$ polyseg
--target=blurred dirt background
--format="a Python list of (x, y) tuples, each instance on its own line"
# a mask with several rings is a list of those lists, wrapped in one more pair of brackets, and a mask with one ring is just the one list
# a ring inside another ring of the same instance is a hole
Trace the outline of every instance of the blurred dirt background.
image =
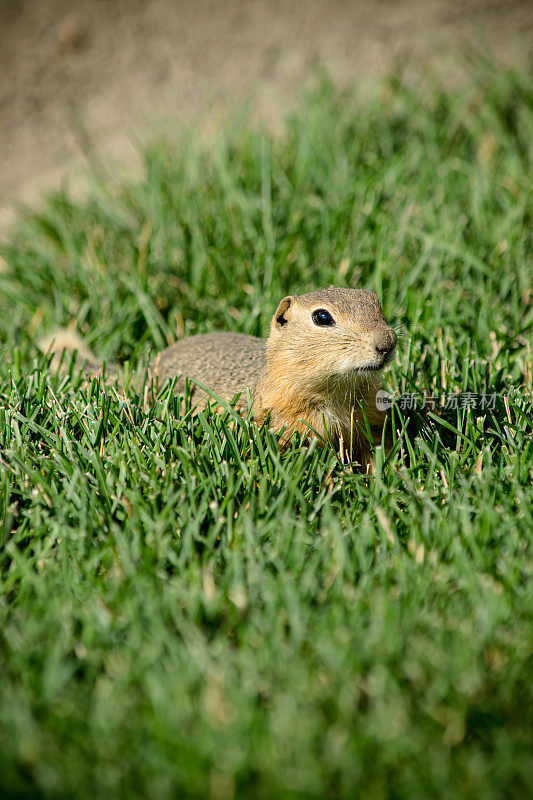
[(453, 81), (466, 69), (462, 54), (475, 50), (507, 64), (524, 63), (533, 51), (533, 0), (219, 0), (0, 0), (0, 234), (5, 234), (18, 203), (35, 203), (41, 192), (67, 179), (76, 188), (90, 152), (134, 170), (138, 143), (168, 120), (195, 124), (200, 134), (215, 130), (224, 114), (252, 95), (256, 114), (275, 127), (293, 101), (301, 85), (309, 79), (312, 62), (320, 61), (338, 81), (366, 81), (386, 71), (398, 56), (414, 71), (440, 70)]

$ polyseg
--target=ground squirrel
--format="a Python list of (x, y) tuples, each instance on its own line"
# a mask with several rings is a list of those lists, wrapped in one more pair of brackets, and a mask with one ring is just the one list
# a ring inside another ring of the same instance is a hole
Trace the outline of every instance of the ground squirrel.
[[(185, 338), (159, 353), (151, 363), (149, 373), (159, 383), (180, 376), (175, 388), (176, 392), (184, 392), (186, 377), (192, 381), (192, 400), (202, 409), (210, 399), (200, 387), (193, 385), (196, 379), (228, 402), (248, 388), (253, 397), (253, 417), (260, 426), (270, 414), (270, 426), (276, 430), (285, 429), (281, 440), (287, 441), (296, 430), (304, 436), (327, 438), (342, 452), (348, 452), (367, 470), (372, 467), (372, 458), (367, 436), (362, 431), (365, 425), (361, 402), (375, 443), (380, 443), (385, 414), (376, 407), (376, 394), (380, 387), (379, 373), (391, 359), (397, 343), (397, 335), (387, 323), (376, 294), (363, 289), (331, 288), (300, 295), (290, 295), (281, 300), (272, 319), (268, 340), (236, 333), (213, 333)], [(56, 353), (77, 350), (87, 372), (95, 375), (101, 373), (103, 365), (87, 348), (77, 335), (64, 330), (42, 342), (42, 349)], [(106, 367), (106, 375), (118, 375), (118, 366)]]

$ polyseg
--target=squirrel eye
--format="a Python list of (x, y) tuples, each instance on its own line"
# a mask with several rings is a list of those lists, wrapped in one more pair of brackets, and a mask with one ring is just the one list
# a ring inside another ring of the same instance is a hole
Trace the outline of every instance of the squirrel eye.
[(319, 326), (330, 326), (335, 325), (335, 321), (331, 315), (327, 310), (323, 309), (317, 309), (312, 314), (312, 319), (315, 324)]

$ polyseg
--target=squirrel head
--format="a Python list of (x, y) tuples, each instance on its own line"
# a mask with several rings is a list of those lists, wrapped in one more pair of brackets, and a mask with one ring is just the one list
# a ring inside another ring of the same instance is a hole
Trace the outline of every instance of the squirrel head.
[(327, 390), (332, 378), (354, 381), (364, 377), (366, 381), (373, 373), (377, 373), (387, 365), (393, 356), (397, 341), (396, 333), (386, 322), (379, 300), (373, 292), (362, 289), (331, 288), (300, 295), (290, 295), (282, 299), (272, 319), (267, 346), (267, 358), (272, 366), (280, 366), (302, 389)]

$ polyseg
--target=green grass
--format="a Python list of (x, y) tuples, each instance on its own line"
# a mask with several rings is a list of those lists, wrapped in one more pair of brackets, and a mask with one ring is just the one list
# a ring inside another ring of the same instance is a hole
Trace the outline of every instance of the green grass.
[[(146, 151), (143, 179), (125, 186), (95, 174), (95, 190), (81, 203), (60, 192), (19, 223), (4, 251), (0, 281), (0, 458), (0, 795), (33, 798), (378, 798), (525, 797), (533, 782), (532, 406), (531, 402), (533, 82), (529, 74), (479, 68), (470, 84), (449, 91), (429, 82), (415, 91), (395, 77), (365, 97), (339, 92), (325, 81), (307, 95), (278, 139), (237, 120), (208, 147), (197, 144), (194, 134), (156, 143)], [(179, 335), (223, 329), (264, 335), (277, 302), (287, 292), (307, 291), (331, 284), (372, 288), (382, 296), (386, 315), (407, 330), (387, 381), (399, 393), (498, 392), (496, 409), (395, 413), (396, 447), (387, 462), (377, 452), (377, 477), (369, 479), (339, 465), (331, 451), (294, 443), (279, 453), (274, 435), (230, 414), (183, 416), (167, 388), (148, 413), (133, 390), (126, 400), (94, 381), (85, 387), (77, 374), (51, 375), (34, 342), (45, 330), (74, 321), (98, 354), (135, 365)]]

